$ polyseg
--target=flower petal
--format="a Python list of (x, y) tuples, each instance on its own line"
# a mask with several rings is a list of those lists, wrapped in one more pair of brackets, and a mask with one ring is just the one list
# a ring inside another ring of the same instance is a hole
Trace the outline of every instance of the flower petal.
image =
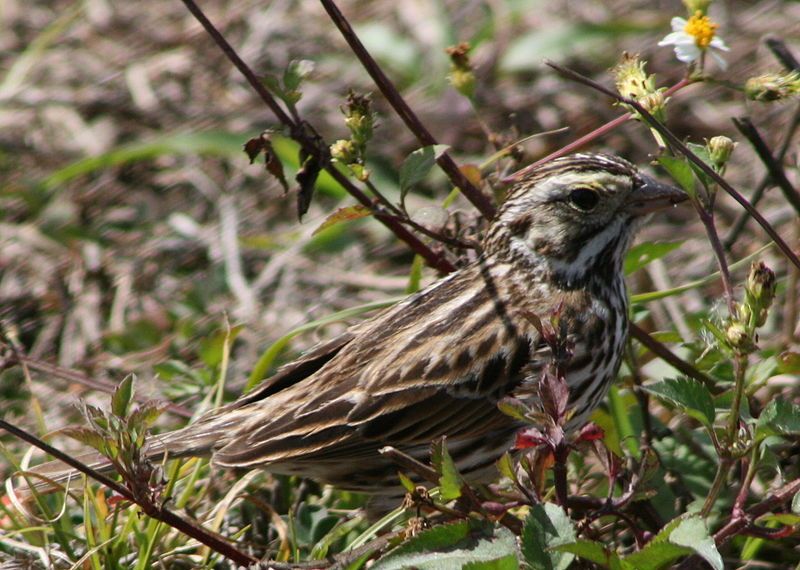
[(676, 45), (680, 43), (685, 43), (689, 41), (693, 42), (693, 38), (684, 32), (672, 32), (659, 41), (658, 46)]
[(720, 69), (722, 71), (726, 71), (728, 67), (727, 63), (720, 54), (713, 50), (709, 50), (710, 55)]
[(674, 49), (677, 58), (684, 63), (688, 63), (698, 60), (701, 54), (701, 50), (693, 43), (691, 44), (686, 44), (676, 45)]
[(673, 32), (685, 31), (684, 30), (687, 24), (687, 20), (683, 18), (679, 17), (673, 17), (670, 22)]
[(715, 48), (722, 51), (729, 51), (728, 47), (722, 39), (718, 36), (715, 36), (710, 43), (710, 47)]

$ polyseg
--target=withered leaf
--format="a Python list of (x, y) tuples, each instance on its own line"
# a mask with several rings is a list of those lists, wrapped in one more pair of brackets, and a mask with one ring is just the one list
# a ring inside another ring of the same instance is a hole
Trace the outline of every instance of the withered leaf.
[(360, 204), (356, 204), (338, 209), (329, 215), (317, 229), (315, 229), (312, 235), (315, 235), (328, 228), (342, 222), (354, 220), (369, 216), (372, 213), (370, 209)]

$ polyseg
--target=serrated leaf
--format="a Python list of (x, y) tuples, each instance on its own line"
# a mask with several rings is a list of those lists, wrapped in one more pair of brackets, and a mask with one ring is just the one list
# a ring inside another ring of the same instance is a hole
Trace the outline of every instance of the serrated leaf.
[[(398, 570), (412, 568), (423, 570), (454, 570), (463, 568), (466, 564), (475, 564), (483, 562), (509, 564), (504, 560), (511, 556), (516, 558), (519, 554), (516, 544), (516, 536), (506, 528), (480, 520), (471, 519), (453, 523), (440, 525), (420, 533), (413, 538), (405, 542), (382, 558), (376, 561), (370, 570)], [(474, 568), (513, 568), (510, 566), (470, 566)]]
[(562, 508), (552, 503), (546, 503), (542, 505), (532, 505), (524, 524), (521, 536), (521, 547), (523, 556), (528, 566), (534, 570), (566, 570), (574, 559), (575, 555), (550, 549), (558, 545), (574, 543), (576, 539), (575, 531), (571, 521)]
[(608, 569), (617, 570), (622, 568), (621, 562), (619, 556), (614, 552), (610, 550), (602, 543), (595, 541), (580, 539), (578, 541), (552, 547), (550, 550), (565, 553), (570, 553)]
[(654, 261), (663, 257), (683, 244), (685, 240), (668, 242), (645, 242), (632, 247), (626, 256), (624, 263), (624, 271), (627, 276)]
[(723, 570), (724, 568), (722, 557), (717, 549), (713, 538), (709, 533), (705, 521), (698, 517), (692, 517), (684, 520), (672, 532), (669, 537), (669, 541), (676, 545), (689, 548), (705, 560), (715, 570)]
[(673, 404), (708, 427), (712, 427), (715, 417), (715, 410), (713, 397), (708, 389), (702, 384), (690, 378), (681, 377), (676, 379), (667, 379), (655, 384), (643, 386), (646, 391)]
[(445, 502), (459, 498), (461, 495), (461, 489), (463, 482), (461, 477), (446, 446), (446, 438), (442, 437), (432, 444), (432, 461), (434, 468), (439, 475), (440, 497)]
[(800, 435), (800, 406), (780, 399), (773, 399), (764, 409), (758, 419), (757, 426), (757, 438), (762, 438), (771, 435)]
[(682, 157), (677, 157), (666, 155), (658, 157), (658, 161), (670, 175), (681, 187), (685, 191), (692, 197), (696, 197), (696, 192), (693, 171), (687, 159)]
[(674, 518), (641, 550), (624, 558), (623, 563), (637, 570), (659, 570), (666, 567), (674, 561), (687, 555), (696, 554), (705, 559), (714, 570), (724, 570), (721, 556), (717, 550), (713, 539), (709, 534), (705, 522), (696, 516)]
[(437, 160), (449, 147), (448, 145), (431, 145), (413, 151), (405, 160), (400, 169), (399, 175), (400, 179), (401, 199), (403, 199), (411, 187), (420, 182), (426, 177)]
[(134, 377), (133, 375), (128, 375), (122, 380), (113, 393), (111, 401), (111, 408), (112, 414), (118, 417), (126, 417), (132, 396)]
[(329, 215), (314, 231), (311, 235), (316, 235), (326, 229), (340, 223), (354, 220), (366, 217), (372, 215), (370, 209), (360, 204), (356, 204), (338, 209)]

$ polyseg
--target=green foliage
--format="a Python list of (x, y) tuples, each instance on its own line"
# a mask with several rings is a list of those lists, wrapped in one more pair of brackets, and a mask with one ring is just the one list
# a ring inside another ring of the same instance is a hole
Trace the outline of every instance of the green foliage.
[(394, 570), (414, 567), (423, 570), (441, 570), (460, 569), (469, 563), (471, 569), (485, 569), (498, 568), (511, 570), (519, 567), (517, 560), (519, 555), (514, 534), (504, 527), (486, 522), (471, 519), (466, 521), (444, 524), (422, 532), (408, 540), (375, 563), (371, 568), (375, 570)]
[(683, 411), (710, 429), (715, 419), (715, 409), (712, 395), (706, 387), (695, 380), (688, 378), (681, 377), (676, 379), (666, 379), (660, 382), (642, 387), (648, 392), (679, 407)]
[(576, 540), (576, 533), (572, 522), (562, 508), (552, 503), (546, 503), (542, 505), (532, 505), (525, 521), (521, 536), (521, 551), (527, 566), (533, 570), (566, 570), (571, 564), (574, 558), (570, 553), (557, 550), (556, 547), (566, 544), (573, 544)]

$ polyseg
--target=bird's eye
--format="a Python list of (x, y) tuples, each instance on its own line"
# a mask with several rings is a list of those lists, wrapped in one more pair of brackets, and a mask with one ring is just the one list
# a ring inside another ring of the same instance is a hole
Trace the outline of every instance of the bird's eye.
[(569, 202), (581, 211), (588, 212), (594, 209), (597, 205), (599, 201), (598, 193), (593, 190), (585, 188), (578, 188), (571, 191), (569, 195)]

